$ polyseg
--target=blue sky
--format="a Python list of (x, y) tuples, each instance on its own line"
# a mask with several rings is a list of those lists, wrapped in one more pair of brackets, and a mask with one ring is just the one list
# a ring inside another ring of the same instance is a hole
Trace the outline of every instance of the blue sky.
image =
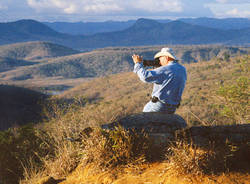
[(121, 20), (121, 21), (145, 17), (144, 18), (164, 19), (168, 18), (173, 19), (188, 17), (192, 18), (199, 17), (211, 17), (220, 18), (237, 17), (250, 18), (250, 0), (0, 0), (0, 22), (14, 21), (21, 19), (34, 19), (40, 21), (68, 21), (72, 22), (81, 21), (94, 21), (117, 20)]

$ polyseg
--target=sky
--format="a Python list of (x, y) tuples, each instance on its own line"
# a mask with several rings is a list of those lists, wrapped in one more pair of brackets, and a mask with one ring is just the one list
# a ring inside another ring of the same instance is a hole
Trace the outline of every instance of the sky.
[(44, 21), (53, 22), (57, 21), (74, 22), (82, 21), (85, 22), (90, 22), (112, 20), (120, 21), (133, 20), (140, 18), (165, 19), (192, 18), (200, 17), (223, 18), (239, 17), (246, 18), (250, 18), (250, 0), (0, 0), (0, 22), (5, 22), (14, 21), (22, 19), (34, 19), (40, 21)]

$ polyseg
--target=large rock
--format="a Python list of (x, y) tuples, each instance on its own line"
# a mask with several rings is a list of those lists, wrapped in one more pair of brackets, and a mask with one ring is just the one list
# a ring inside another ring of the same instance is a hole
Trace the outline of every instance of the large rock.
[[(232, 125), (210, 126), (198, 126), (188, 127), (184, 119), (180, 116), (176, 114), (171, 114), (155, 113), (142, 113), (130, 115), (126, 117), (120, 119), (115, 122), (112, 122), (108, 124), (102, 125), (101, 128), (107, 131), (113, 130), (115, 127), (120, 126), (127, 130), (134, 130), (139, 133), (143, 131), (153, 140), (155, 144), (159, 145), (163, 145), (167, 144), (172, 141), (181, 140), (186, 141), (194, 145), (201, 146), (207, 146), (213, 144), (214, 146), (221, 145), (226, 143), (235, 144), (245, 144), (250, 145), (250, 124)], [(82, 133), (88, 136), (92, 132), (92, 128), (86, 128)]]
[(168, 114), (156, 112), (146, 112), (148, 113), (143, 113), (135, 114), (125, 117), (109, 124), (102, 125), (102, 129), (108, 130), (112, 130), (113, 129), (117, 126), (121, 126), (125, 129), (127, 130), (131, 130), (132, 129), (137, 131), (138, 132), (143, 132), (147, 133), (150, 138), (152, 139), (155, 144), (165, 144), (167, 141), (176, 139), (175, 138), (175, 134), (176, 130), (184, 129), (187, 125), (184, 119), (180, 116), (176, 114)]
[(139, 131), (142, 130), (149, 133), (164, 133), (181, 129), (185, 128), (187, 125), (184, 119), (180, 116), (176, 114), (169, 114), (154, 112), (150, 112), (148, 113), (144, 113), (134, 114), (123, 118), (118, 120), (118, 121), (103, 125), (102, 126), (103, 129), (112, 129), (116, 126), (120, 125), (121, 126), (125, 129), (134, 129)]

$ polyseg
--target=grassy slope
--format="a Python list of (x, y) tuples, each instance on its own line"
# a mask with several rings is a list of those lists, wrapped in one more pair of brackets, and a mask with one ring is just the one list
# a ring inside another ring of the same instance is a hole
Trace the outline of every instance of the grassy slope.
[[(188, 73), (188, 82), (183, 97), (182, 106), (176, 112), (182, 115), (187, 121), (190, 126), (195, 124), (204, 125), (231, 124), (230, 120), (219, 115), (215, 104), (222, 104), (220, 97), (215, 93), (221, 85), (233, 84), (238, 77), (242, 75), (237, 62), (240, 58), (236, 58), (229, 62), (224, 61), (222, 62), (215, 61), (191, 64), (186, 66)], [(133, 113), (140, 112), (143, 106), (148, 100), (146, 96), (151, 90), (151, 85), (141, 83), (135, 74), (131, 73), (123, 73), (96, 79), (90, 82), (85, 83), (60, 95), (60, 97), (69, 98), (78, 96), (82, 96), (88, 99), (99, 99), (99, 103), (87, 106), (79, 111), (84, 116), (89, 116), (90, 111), (103, 118), (97, 119), (100, 123), (118, 116), (122, 116)], [(62, 184), (83, 183), (115, 183), (119, 184), (132, 183), (157, 183), (170, 184), (174, 183), (187, 184), (191, 183), (198, 184), (202, 183), (206, 184), (225, 183), (231, 184), (242, 183), (246, 184), (249, 183), (250, 177), (249, 173), (234, 173), (232, 172), (206, 175), (206, 174), (197, 175), (193, 174), (178, 174), (173, 171), (168, 169), (168, 164), (164, 162), (160, 162), (146, 165), (141, 165), (125, 168), (117, 168), (113, 170), (96, 172), (95, 166), (90, 164), (86, 167), (79, 166), (74, 172), (67, 176), (65, 181), (61, 182)], [(70, 119), (79, 123), (87, 123), (77, 118), (77, 113), (74, 113), (74, 119)], [(246, 67), (249, 69), (249, 56)], [(108, 117), (104, 116), (109, 113)]]
[[(237, 59), (232, 59), (232, 62), (221, 61), (223, 62), (216, 61), (188, 64), (184, 65), (187, 68), (188, 78), (182, 101), (182, 105), (177, 111), (177, 113), (183, 116), (191, 124), (218, 124), (223, 123), (222, 119), (217, 119), (218, 112), (213, 104), (220, 104), (220, 99), (216, 93), (220, 86), (225, 83), (230, 83), (236, 80), (238, 74), (235, 72), (236, 62)], [(75, 96), (81, 96), (92, 99), (95, 98), (103, 99), (97, 107), (104, 109), (107, 107), (114, 109), (124, 108), (126, 113), (140, 112), (147, 101), (148, 101), (151, 94), (152, 86), (151, 84), (142, 83), (134, 73), (130, 72), (128, 73), (124, 73), (112, 75), (95, 79), (78, 86), (64, 93), (59, 97), (66, 97), (71, 98)]]
[[(134, 113), (141, 111), (144, 104), (148, 101), (147, 94), (151, 92), (151, 85), (144, 84), (140, 82), (136, 75), (130, 72), (107, 76), (82, 84), (75, 88), (66, 92), (58, 97), (61, 99), (67, 98), (70, 99), (75, 98), (77, 102), (84, 106), (77, 106), (74, 105), (65, 111), (57, 107), (56, 103), (51, 103), (53, 109), (49, 123), (39, 125), (48, 133), (49, 137), (45, 137), (45, 145), (49, 146), (49, 150), (43, 147), (46, 151), (52, 152), (45, 157), (41, 157), (44, 164), (44, 171), (38, 172), (37, 168), (33, 166), (26, 166), (27, 171), (26, 178), (22, 183), (40, 183), (36, 180), (44, 180), (43, 176), (51, 176), (59, 178), (66, 178), (63, 184), (74, 183), (128, 183), (132, 181), (139, 183), (146, 182), (185, 183), (194, 180), (193, 183), (212, 183), (212, 181), (220, 181), (224, 180), (232, 183), (236, 180), (244, 182), (249, 178), (249, 174), (235, 173), (223, 173), (217, 176), (212, 175), (206, 176), (200, 174), (197, 178), (192, 175), (181, 175), (181, 177), (177, 177), (167, 170), (165, 163), (151, 164), (145, 166), (137, 165), (131, 170), (118, 167), (114, 170), (99, 173), (90, 165), (79, 165), (84, 159), (81, 144), (68, 142), (64, 137), (76, 137), (86, 126), (106, 123), (119, 117)], [(233, 83), (241, 73), (237, 65), (238, 57), (229, 62), (223, 61), (216, 61), (197, 63), (186, 65), (188, 72), (188, 82), (184, 93), (183, 104), (177, 112), (185, 118), (190, 126), (196, 124), (228, 124), (232, 122), (219, 116), (217, 110), (213, 104), (221, 103), (215, 92), (221, 84)], [(102, 143), (97, 136), (97, 142), (90, 147), (89, 153), (98, 154), (99, 149), (98, 142)], [(57, 150), (54, 155), (53, 148)], [(39, 140), (44, 138), (38, 136)], [(43, 136), (48, 135), (43, 132)], [(37, 152), (38, 156), (41, 153)], [(249, 59), (247, 67), (249, 66)]]
[[(93, 183), (102, 181), (104, 183), (111, 183), (111, 181), (119, 183), (119, 181), (129, 182), (129, 178), (135, 178), (134, 171), (128, 172), (123, 175), (115, 170), (113, 171), (114, 175), (112, 177), (112, 171), (94, 174), (95, 170), (86, 168), (79, 166), (76, 170), (69, 174), (79, 163), (79, 155), (83, 160), (81, 149), (78, 144), (71, 143), (64, 138), (78, 136), (82, 129), (90, 125), (103, 124), (114, 120), (114, 119), (134, 113), (141, 112), (143, 106), (148, 100), (147, 94), (150, 94), (152, 86), (147, 84), (140, 82), (136, 75), (131, 72), (97, 78), (89, 82), (84, 83), (75, 88), (70, 90), (59, 96), (60, 99), (66, 98), (70, 99), (75, 98), (76, 101), (83, 105), (76, 107), (73, 105), (71, 110), (62, 111), (55, 105), (51, 121), (45, 125), (44, 129), (52, 136), (52, 143), (46, 138), (46, 145), (56, 147), (57, 151), (55, 155), (49, 155), (45, 159), (45, 172), (37, 173), (31, 170), (30, 174), (33, 179), (41, 178), (44, 174), (61, 178), (68, 177), (64, 183)], [(182, 115), (187, 121), (190, 126), (197, 124), (202, 125), (223, 124), (238, 123), (222, 117), (218, 113), (218, 108), (214, 105), (223, 103), (216, 93), (220, 85), (234, 83), (238, 76), (242, 74), (238, 65), (239, 58), (232, 58), (231, 62), (223, 61), (215, 61), (198, 63), (194, 63), (186, 66), (188, 73), (188, 82), (183, 97), (182, 106), (176, 112)], [(166, 166), (161, 162), (159, 166), (149, 165), (145, 168), (139, 168), (141, 175), (137, 174), (138, 182), (154, 182), (158, 176), (167, 177), (170, 173), (160, 169)], [(234, 180), (242, 178), (242, 182), (250, 174), (238, 174), (228, 173), (233, 176), (227, 180)], [(226, 179), (229, 176), (223, 173), (219, 176), (207, 176), (211, 179), (220, 180)], [(188, 176), (185, 175), (180, 177), (184, 182), (188, 182)], [(169, 183), (178, 180), (175, 176)], [(247, 68), (249, 68), (249, 56), (247, 59)], [(157, 173), (155, 169), (159, 169), (162, 173)], [(201, 176), (201, 180), (205, 180), (206, 176)], [(91, 180), (90, 174), (96, 176)], [(32, 182), (28, 176), (27, 183)], [(144, 178), (147, 174), (149, 174), (148, 178)], [(207, 183), (211, 182), (208, 178)], [(147, 169), (148, 173), (143, 169)], [(153, 173), (152, 178), (150, 173)]]

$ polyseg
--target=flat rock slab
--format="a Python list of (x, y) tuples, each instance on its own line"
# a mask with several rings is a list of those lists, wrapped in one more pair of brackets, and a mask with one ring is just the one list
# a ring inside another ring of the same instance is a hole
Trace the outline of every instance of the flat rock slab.
[(180, 116), (176, 114), (167, 114), (155, 112), (150, 112), (148, 113), (144, 113), (134, 114), (123, 118), (109, 124), (102, 125), (101, 129), (106, 129), (111, 130), (115, 127), (120, 125), (121, 126), (126, 130), (133, 129), (140, 131), (140, 130), (144, 130), (144, 132), (151, 133), (160, 133), (173, 132), (179, 129), (183, 129), (183, 128), (187, 127), (187, 125), (184, 119)]
[(206, 146), (212, 143), (215, 144), (220, 144), (228, 142), (240, 144), (245, 143), (250, 144), (250, 124), (233, 125), (211, 126), (198, 126), (188, 127), (184, 119), (180, 116), (176, 114), (167, 114), (155, 112), (151, 112), (149, 113), (141, 113), (130, 115), (119, 120), (108, 124), (102, 125), (101, 128), (105, 130), (111, 130), (118, 126), (120, 126), (127, 130), (131, 130), (132, 129), (140, 132), (142, 131), (146, 133), (153, 139), (155, 143), (167, 143), (170, 141), (181, 140), (185, 140), (195, 145), (202, 146)]

